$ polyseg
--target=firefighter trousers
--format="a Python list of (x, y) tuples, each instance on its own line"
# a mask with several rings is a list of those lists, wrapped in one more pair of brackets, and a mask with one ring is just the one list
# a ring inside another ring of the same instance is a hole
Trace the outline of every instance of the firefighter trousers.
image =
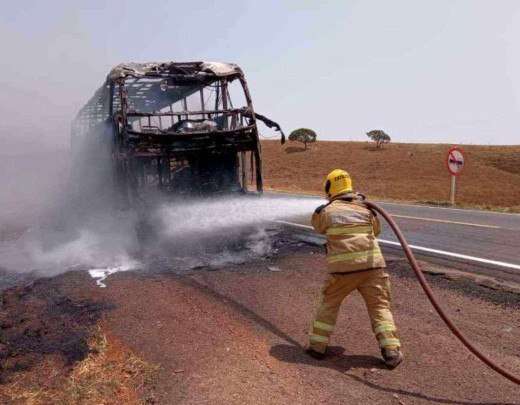
[(381, 348), (393, 349), (401, 346), (391, 311), (391, 296), (389, 276), (382, 268), (352, 273), (330, 273), (321, 291), (317, 307), (316, 315), (312, 323), (309, 338), (309, 347), (317, 352), (325, 353), (330, 337), (333, 332), (341, 303), (352, 291), (358, 290), (365, 302), (371, 322), (372, 329)]

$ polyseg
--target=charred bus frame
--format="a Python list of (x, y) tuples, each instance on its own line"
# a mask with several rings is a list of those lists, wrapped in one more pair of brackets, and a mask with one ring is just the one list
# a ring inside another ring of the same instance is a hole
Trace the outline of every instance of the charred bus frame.
[[(251, 185), (258, 193), (263, 191), (261, 156), (257, 119), (281, 132), (283, 141), (284, 136), (278, 124), (254, 112), (249, 90), (242, 70), (235, 64), (208, 62), (190, 62), (184, 63), (169, 62), (165, 63), (121, 64), (112, 69), (103, 85), (79, 112), (72, 124), (72, 145), (74, 154), (81, 157), (87, 143), (90, 149), (102, 146), (110, 150), (114, 180), (123, 195), (131, 198), (139, 195), (153, 187), (163, 191), (177, 193), (190, 193), (250, 191)], [(239, 82), (245, 105), (234, 108), (229, 85)]]

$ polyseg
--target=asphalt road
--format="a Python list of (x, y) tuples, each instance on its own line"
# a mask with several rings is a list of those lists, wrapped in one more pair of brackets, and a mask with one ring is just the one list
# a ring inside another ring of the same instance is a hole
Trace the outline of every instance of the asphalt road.
[[(380, 206), (393, 215), (416, 254), (423, 259), (429, 259), (469, 271), (491, 275), (508, 280), (520, 281), (520, 214), (508, 214), (486, 211), (455, 209), (396, 203), (380, 202)], [(398, 249), (397, 241), (389, 226), (383, 226), (383, 231), (380, 237), (381, 245), (386, 248), (394, 250)], [(308, 226), (310, 221), (310, 216), (288, 218), (287, 222), (293, 222)]]

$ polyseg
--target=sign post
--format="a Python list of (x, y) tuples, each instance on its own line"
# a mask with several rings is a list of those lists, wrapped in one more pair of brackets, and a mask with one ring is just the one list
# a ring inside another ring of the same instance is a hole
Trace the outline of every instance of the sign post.
[(450, 203), (453, 207), (455, 204), (456, 186), (456, 177), (455, 175), (451, 175), (451, 184), (450, 199)]
[(446, 161), (448, 170), (451, 175), (450, 203), (452, 206), (455, 205), (456, 189), (456, 179), (462, 171), (464, 167), (464, 155), (462, 150), (458, 147), (455, 146), (450, 148), (448, 152)]

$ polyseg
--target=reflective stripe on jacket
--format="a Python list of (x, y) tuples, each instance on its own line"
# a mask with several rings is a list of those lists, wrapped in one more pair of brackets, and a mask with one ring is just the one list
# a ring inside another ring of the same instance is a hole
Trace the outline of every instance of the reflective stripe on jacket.
[(358, 200), (347, 201), (339, 199), (335, 199), (321, 211), (313, 214), (312, 225), (317, 232), (327, 236), (327, 260), (329, 272), (340, 273), (386, 267), (385, 261), (375, 237), (380, 234), (380, 224), (378, 218)]

